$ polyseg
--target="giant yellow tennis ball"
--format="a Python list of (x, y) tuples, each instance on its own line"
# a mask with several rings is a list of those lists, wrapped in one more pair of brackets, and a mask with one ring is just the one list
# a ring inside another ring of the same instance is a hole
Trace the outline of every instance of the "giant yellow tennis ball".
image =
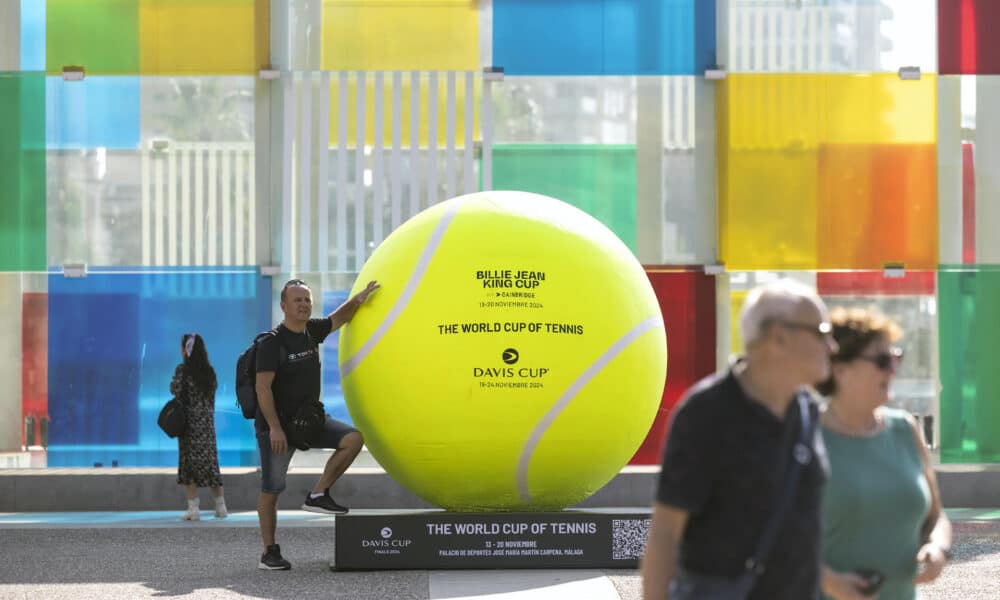
[(342, 330), (338, 352), (346, 404), (372, 455), (403, 486), (433, 504), (455, 511), (556, 510), (582, 501), (609, 481), (632, 456), (648, 431), (660, 402), (666, 373), (666, 341), (661, 312), (645, 272), (626, 246), (600, 222), (570, 205), (548, 197), (523, 192), (493, 191), (461, 196), (427, 209), (400, 226), (376, 249), (359, 274), (353, 294), (373, 279), (382, 286)]

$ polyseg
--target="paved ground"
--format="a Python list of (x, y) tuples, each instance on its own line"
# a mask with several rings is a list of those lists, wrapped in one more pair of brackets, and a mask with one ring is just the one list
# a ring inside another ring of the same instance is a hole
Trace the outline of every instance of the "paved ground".
[[(180, 523), (176, 513), (34, 513), (0, 514), (0, 536), (5, 557), (0, 563), (0, 598), (63, 599), (166, 597), (202, 598), (349, 599), (433, 599), (524, 600), (566, 598), (640, 600), (640, 581), (635, 571), (444, 571), (330, 572), (328, 563), (332, 554), (333, 518), (292, 511), (279, 516), (279, 542), (294, 567), (291, 572), (265, 573), (255, 569), (259, 544), (254, 513), (239, 513), (221, 522), (210, 518), (209, 512), (201, 523)], [(1000, 511), (950, 511), (956, 519), (955, 559), (939, 582), (922, 590), (926, 599), (1000, 600)]]

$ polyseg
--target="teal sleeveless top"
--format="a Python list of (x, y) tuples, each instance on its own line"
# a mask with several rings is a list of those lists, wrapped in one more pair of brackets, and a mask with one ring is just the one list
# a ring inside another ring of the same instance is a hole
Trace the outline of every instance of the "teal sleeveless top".
[(830, 478), (824, 490), (823, 507), (823, 554), (826, 565), (837, 571), (851, 571), (861, 568), (876, 569), (886, 576), (878, 596), (879, 600), (914, 600), (917, 596), (913, 581), (918, 569), (916, 558), (921, 542), (921, 530), (930, 509), (931, 497), (921, 458), (912, 429), (902, 410), (884, 408), (885, 428), (873, 437), (853, 437), (840, 434), (823, 427), (823, 434), (830, 466)]

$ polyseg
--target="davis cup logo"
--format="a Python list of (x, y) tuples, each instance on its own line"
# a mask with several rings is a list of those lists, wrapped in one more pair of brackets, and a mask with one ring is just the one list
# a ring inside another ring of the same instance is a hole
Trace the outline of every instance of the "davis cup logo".
[(388, 527), (383, 527), (380, 531), (381, 537), (385, 539), (391, 538), (393, 534), (392, 529)]

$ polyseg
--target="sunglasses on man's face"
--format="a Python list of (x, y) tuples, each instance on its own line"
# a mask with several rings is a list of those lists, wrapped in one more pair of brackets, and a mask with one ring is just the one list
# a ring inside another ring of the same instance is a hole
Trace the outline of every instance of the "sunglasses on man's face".
[(886, 371), (898, 367), (902, 360), (903, 356), (903, 352), (901, 348), (892, 348), (890, 350), (873, 355), (861, 355), (856, 358), (873, 363), (879, 370)]

